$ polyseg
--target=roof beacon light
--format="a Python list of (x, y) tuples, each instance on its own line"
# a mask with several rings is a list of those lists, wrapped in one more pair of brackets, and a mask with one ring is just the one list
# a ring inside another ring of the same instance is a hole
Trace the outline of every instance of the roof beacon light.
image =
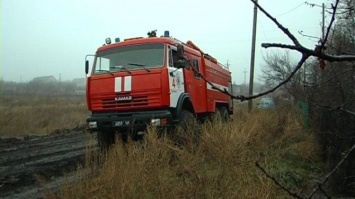
[(115, 40), (116, 44), (118, 42), (120, 42), (120, 38), (115, 38)]
[(164, 32), (164, 37), (169, 37), (169, 31), (167, 30), (165, 31)]
[(111, 39), (109, 37), (105, 39), (106, 44), (109, 44), (107, 45), (111, 44)]

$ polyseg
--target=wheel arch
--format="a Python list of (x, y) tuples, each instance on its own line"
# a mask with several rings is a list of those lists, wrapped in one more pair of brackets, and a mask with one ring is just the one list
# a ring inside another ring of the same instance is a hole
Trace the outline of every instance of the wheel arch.
[(195, 113), (193, 105), (190, 99), (190, 95), (187, 93), (183, 93), (179, 96), (176, 109), (176, 117), (179, 116), (181, 110), (185, 110), (189, 111), (194, 114)]
[(225, 107), (228, 111), (229, 107), (229, 104), (227, 102), (217, 101), (216, 101), (214, 105), (215, 106), (214, 109), (215, 110), (221, 107)]

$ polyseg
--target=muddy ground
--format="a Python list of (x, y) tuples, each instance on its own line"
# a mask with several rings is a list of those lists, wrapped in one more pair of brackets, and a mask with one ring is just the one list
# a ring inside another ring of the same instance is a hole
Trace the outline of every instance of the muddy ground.
[[(10, 138), (0, 139), (0, 198), (42, 198), (43, 190), (48, 191), (49, 188), (54, 191), (66, 180), (70, 180), (70, 175), (66, 175), (65, 180), (61, 179), (63, 175), (74, 171), (78, 164), (83, 163), (87, 150), (96, 150), (96, 146), (94, 136), (84, 131), (76, 130), (64, 130), (54, 132), (49, 135), (38, 137), (32, 136), (21, 138)], [(40, 176), (47, 182), (44, 184), (39, 184), (36, 176)]]

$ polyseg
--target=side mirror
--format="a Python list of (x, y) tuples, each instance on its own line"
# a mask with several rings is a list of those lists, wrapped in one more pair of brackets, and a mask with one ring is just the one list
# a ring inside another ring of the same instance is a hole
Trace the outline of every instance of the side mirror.
[(180, 59), (184, 59), (184, 46), (182, 44), (178, 44), (177, 47), (177, 58)]
[(188, 64), (187, 63), (184, 59), (181, 59), (177, 60), (177, 61), (175, 65), (176, 68), (186, 68)]
[(85, 73), (88, 74), (89, 68), (89, 62), (90, 61), (86, 60), (85, 65)]

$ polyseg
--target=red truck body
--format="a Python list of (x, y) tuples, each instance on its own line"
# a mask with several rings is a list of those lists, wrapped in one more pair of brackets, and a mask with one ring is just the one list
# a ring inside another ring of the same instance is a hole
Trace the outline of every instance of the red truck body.
[[(87, 90), (86, 95), (88, 108), (91, 112), (87, 119), (90, 128), (94, 131), (108, 131), (124, 133), (128, 131), (142, 132), (149, 124), (162, 127), (172, 127), (179, 122), (179, 114), (181, 110), (189, 111), (197, 118), (202, 120), (220, 109), (226, 111), (229, 115), (233, 113), (233, 105), (230, 97), (216, 90), (199, 76), (202, 75), (217, 88), (231, 90), (231, 73), (212, 57), (206, 54), (190, 41), (183, 43), (171, 37), (149, 37), (147, 38), (134, 38), (102, 46), (97, 50), (91, 74), (87, 79)], [(183, 46), (186, 63), (186, 67), (177, 67), (178, 45)], [(196, 73), (192, 67), (201, 74)]]

